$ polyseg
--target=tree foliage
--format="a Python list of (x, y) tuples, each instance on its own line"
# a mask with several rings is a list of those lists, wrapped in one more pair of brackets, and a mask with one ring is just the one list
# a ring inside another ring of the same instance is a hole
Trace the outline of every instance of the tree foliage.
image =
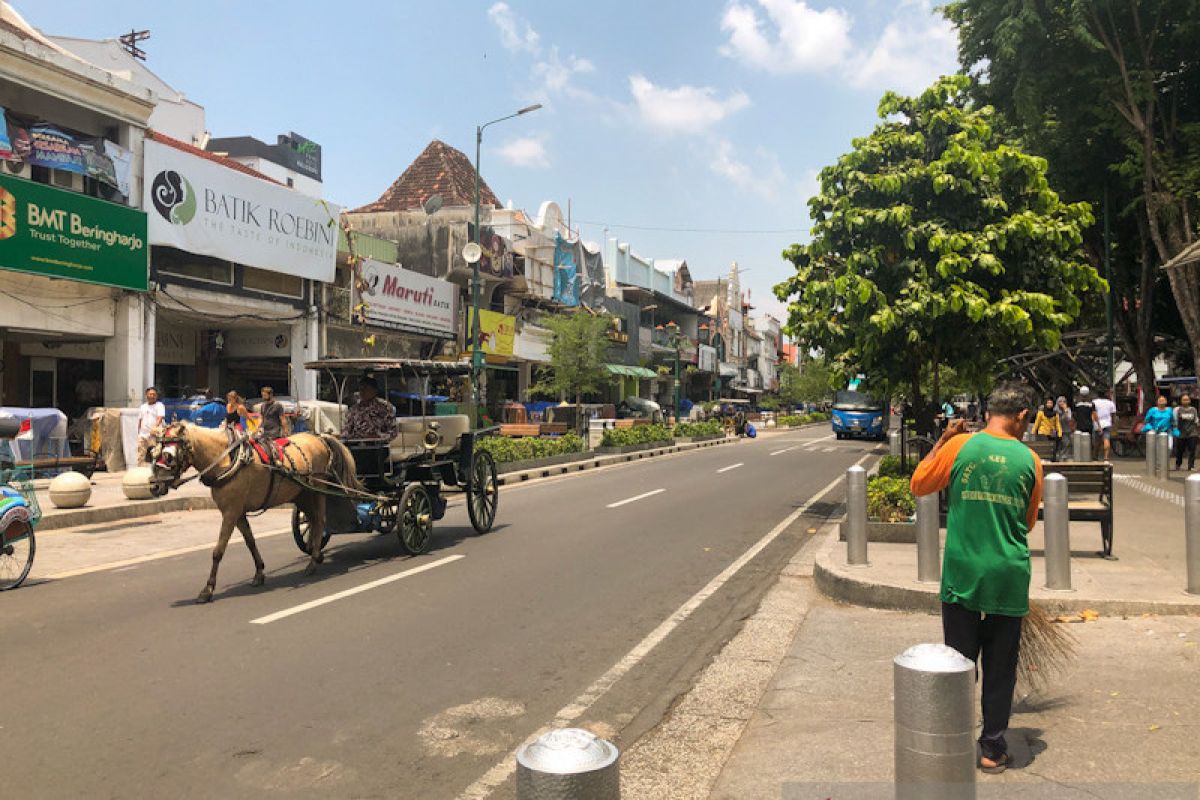
[(795, 244), (783, 253), (796, 266), (796, 274), (775, 288), (780, 300), (790, 300), (788, 331), (804, 345), (827, 352), (839, 374), (866, 373), (873, 385), (893, 391), (906, 385), (918, 406), (922, 400), (921, 379), (936, 363), (952, 367), (965, 381), (984, 383), (1000, 358), (1020, 349), (1056, 347), (1062, 330), (1080, 313), (1083, 295), (1104, 290), (1104, 283), (1079, 254), (1083, 230), (1094, 222), (1088, 203), (1064, 204), (1047, 183), (1045, 160), (1027, 154), (995, 133), (992, 108), (973, 105), (968, 96), (970, 78), (950, 75), (912, 99), (887, 92), (878, 106), (882, 121), (869, 136), (854, 140), (852, 150), (820, 173), (820, 194), (809, 201), (813, 224), (811, 244)]
[(550, 373), (536, 385), (535, 390), (554, 396), (566, 396), (574, 398), (577, 404), (581, 402), (583, 395), (600, 390), (611, 379), (606, 367), (609, 340), (606, 335), (609, 325), (607, 317), (594, 315), (583, 309), (572, 314), (548, 316), (541, 322), (551, 333), (551, 339), (547, 349), (551, 368)]
[(779, 395), (785, 405), (790, 406), (806, 403), (820, 403), (831, 399), (833, 394), (834, 373), (827, 362), (822, 359), (810, 359), (801, 368), (791, 364), (784, 364), (779, 367), (779, 380), (780, 384)]

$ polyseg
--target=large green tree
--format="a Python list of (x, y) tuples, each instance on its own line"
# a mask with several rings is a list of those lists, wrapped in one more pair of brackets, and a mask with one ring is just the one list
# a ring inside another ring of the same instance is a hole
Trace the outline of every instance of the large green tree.
[[(1176, 324), (1172, 316), (1155, 319), (1159, 297), (1168, 290), (1159, 267), (1196, 238), (1196, 207), (1200, 194), (1200, 1), (1189, 0), (955, 0), (944, 11), (959, 28), (962, 68), (981, 74), (975, 95), (998, 108), (1006, 123), (1032, 151), (1049, 158), (1053, 182), (1070, 199), (1100, 202), (1107, 193), (1113, 212), (1113, 287), (1118, 331), (1143, 386), (1153, 382), (1152, 360), (1159, 350), (1154, 337)], [(1190, 342), (1195, 369), (1200, 373), (1200, 265), (1175, 268), (1167, 276), (1179, 318)], [(1098, 227), (1089, 234), (1086, 249), (1094, 265), (1101, 262), (1102, 244)]]
[(790, 300), (788, 331), (805, 346), (822, 349), (843, 375), (864, 372), (878, 390), (907, 390), (918, 410), (923, 404), (922, 377), (933, 372), (934, 394), (938, 394), (936, 364), (948, 366), (967, 382), (984, 385), (1000, 358), (1027, 348), (1056, 348), (1061, 331), (1079, 315), (1085, 294), (1104, 290), (1104, 283), (1079, 254), (1083, 230), (1095, 221), (1087, 203), (1064, 204), (1046, 182), (1046, 161), (1023, 152), (993, 131), (993, 109), (973, 105), (968, 95), (969, 77), (945, 76), (915, 99), (886, 93), (878, 107), (882, 121), (869, 136), (854, 140), (852, 150), (820, 173), (820, 193), (809, 202), (813, 223), (811, 243), (793, 245), (783, 255), (795, 264), (796, 274), (775, 288), (780, 300)]
[[(551, 339), (547, 349), (551, 368), (548, 375), (536, 385), (535, 390), (554, 396), (574, 397), (577, 407), (582, 403), (582, 396), (599, 390), (612, 378), (606, 366), (609, 343), (607, 335), (609, 328), (609, 318), (581, 308), (570, 314), (546, 316), (541, 322), (551, 333)], [(583, 431), (583, 414), (578, 414), (579, 430)]]
[(834, 374), (828, 363), (823, 359), (809, 359), (800, 367), (790, 364), (782, 364), (779, 368), (779, 399), (789, 406), (805, 403), (820, 403), (831, 399), (833, 395)]

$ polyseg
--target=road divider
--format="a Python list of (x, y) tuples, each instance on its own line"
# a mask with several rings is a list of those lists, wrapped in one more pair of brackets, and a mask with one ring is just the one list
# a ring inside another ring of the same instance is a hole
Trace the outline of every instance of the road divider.
[(716, 470), (718, 474), (722, 473), (744, 466), (744, 462), (738, 462), (738, 463)]
[(618, 501), (607, 505), (607, 508), (615, 508), (666, 492), (661, 488)]
[(465, 555), (453, 555), (447, 557), (348, 589), (251, 620), (251, 624), (267, 624), (358, 594), (424, 572), (434, 569), (465, 558)]

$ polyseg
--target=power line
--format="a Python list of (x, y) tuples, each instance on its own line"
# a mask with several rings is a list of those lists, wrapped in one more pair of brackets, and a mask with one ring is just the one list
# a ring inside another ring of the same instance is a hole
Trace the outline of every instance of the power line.
[(764, 235), (774, 235), (790, 233), (808, 233), (810, 228), (756, 229), (689, 228), (685, 227), (665, 227), (612, 223), (599, 221), (577, 220), (572, 221), (584, 224), (602, 226), (608, 228), (620, 228), (645, 231), (729, 234)]

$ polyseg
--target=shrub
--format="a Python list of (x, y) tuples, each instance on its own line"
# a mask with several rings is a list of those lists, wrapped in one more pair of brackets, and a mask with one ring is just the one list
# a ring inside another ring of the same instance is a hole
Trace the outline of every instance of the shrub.
[(582, 438), (572, 432), (556, 437), (530, 437), (514, 438), (499, 436), (489, 436), (478, 440), (476, 446), (492, 454), (497, 463), (505, 463), (550, 457), (570, 453), (581, 452), (584, 448)]
[(778, 425), (785, 427), (793, 427), (803, 424), (808, 420), (804, 417), (799, 415), (783, 415), (778, 420)]
[(900, 456), (887, 455), (880, 460), (878, 467), (878, 475), (881, 477), (911, 477), (915, 469), (916, 463), (914, 459), (910, 458), (907, 463), (902, 463)]
[(684, 422), (677, 425), (672, 433), (676, 436), (693, 438), (696, 437), (718, 435), (723, 433), (724, 429), (722, 423), (718, 420), (709, 420), (701, 422)]
[(601, 445), (605, 447), (620, 447), (674, 441), (670, 432), (663, 424), (654, 424), (650, 425), (638, 425), (628, 428), (613, 428), (605, 430), (602, 436)]
[(874, 476), (867, 483), (867, 509), (869, 517), (884, 522), (906, 522), (915, 512), (915, 499), (911, 493), (909, 479), (902, 477)]

